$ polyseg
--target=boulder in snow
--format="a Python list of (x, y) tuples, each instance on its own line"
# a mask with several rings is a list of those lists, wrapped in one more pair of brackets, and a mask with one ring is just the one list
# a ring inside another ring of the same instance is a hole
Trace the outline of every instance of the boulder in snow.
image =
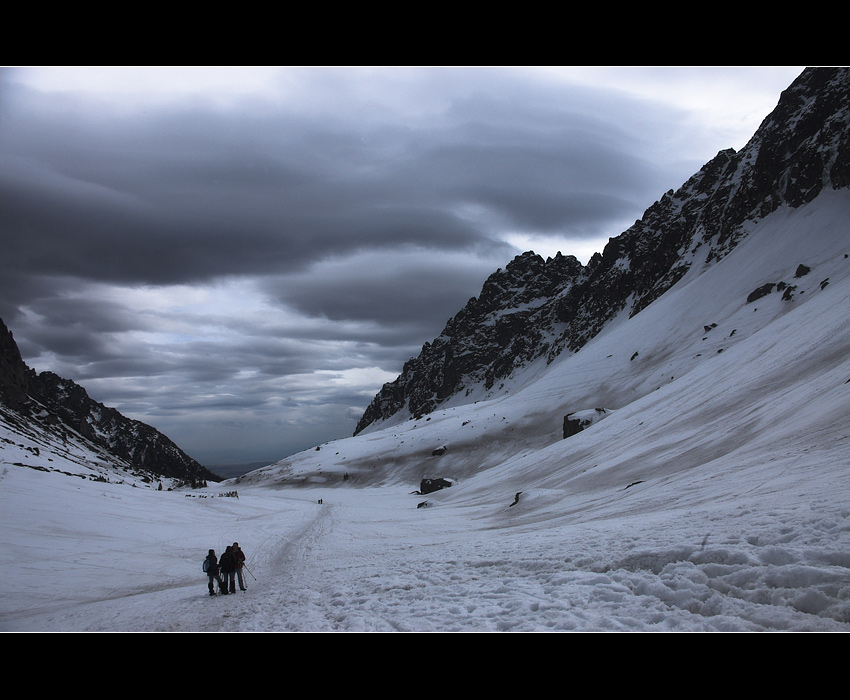
[(421, 479), (420, 486), (420, 493), (424, 495), (425, 494), (440, 490), (452, 486), (451, 480), (440, 478), (431, 479), (429, 478)]
[(580, 432), (599, 420), (610, 414), (610, 410), (603, 408), (592, 409), (571, 413), (564, 417), (563, 430), (563, 437), (568, 438)]

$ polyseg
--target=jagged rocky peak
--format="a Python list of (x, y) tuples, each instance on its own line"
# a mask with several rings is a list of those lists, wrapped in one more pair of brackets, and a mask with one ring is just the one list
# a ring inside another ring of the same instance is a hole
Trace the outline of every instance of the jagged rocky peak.
[(540, 255), (530, 251), (516, 257), (503, 269), (497, 270), (486, 280), (479, 295), (470, 299), (464, 308), (448, 321), (441, 335), (423, 346), (421, 354), (405, 363), (402, 373), (394, 382), (385, 384), (358, 424), (355, 435), (374, 422), (382, 420), (406, 408), (413, 417), (428, 414), (447, 398), (479, 384), (489, 389), (498, 379), (506, 376), (517, 367), (536, 358), (553, 336), (553, 328), (557, 322), (551, 300), (567, 291), (581, 278), (584, 268), (576, 258), (559, 254), (544, 261)]
[(19, 408), (24, 405), (27, 399), (27, 388), (36, 374), (25, 365), (13, 335), (0, 318), (0, 402), (13, 408)]
[(562, 289), (564, 285), (578, 278), (584, 266), (573, 256), (563, 256), (560, 252), (553, 258), (544, 259), (531, 250), (516, 257), (506, 266), (505, 270), (499, 269), (486, 280), (479, 296), (470, 301), (479, 314), (517, 309), (523, 305), (531, 304), (542, 298), (549, 298)]
[(711, 259), (721, 257), (734, 247), (743, 235), (741, 224), (748, 220), (758, 221), (781, 206), (798, 207), (813, 200), (826, 186), (834, 189), (850, 187), (850, 67), (806, 69), (781, 95), (776, 108), (763, 121), (756, 133), (739, 154), (731, 150), (722, 152), (710, 165), (720, 172), (713, 195), (705, 204), (695, 232), (695, 241), (713, 244)]
[(69, 430), (131, 466), (162, 476), (190, 480), (220, 481), (221, 478), (209, 471), (183, 451), (167, 437), (149, 425), (126, 417), (116, 410), (91, 399), (83, 387), (52, 372), (37, 373), (25, 364), (11, 332), (0, 318), (0, 404), (13, 414), (16, 421), (22, 424), (40, 423), (47, 431), (60, 435)]
[(813, 200), (825, 188), (850, 187), (850, 67), (806, 69), (781, 96), (777, 106), (742, 150), (723, 149), (676, 191), (670, 190), (648, 208), (631, 228), (609, 241), (583, 268), (574, 257), (559, 255), (546, 261), (532, 252), (524, 253), (487, 279), (479, 296), (470, 300), (433, 342), (424, 344), (421, 354), (407, 362), (398, 378), (382, 388), (360, 419), (354, 434), (398, 414), (417, 418), (434, 410), (447, 399), (469, 392), (476, 386), (488, 389), (539, 357), (551, 362), (562, 352), (577, 352), (624, 309), (632, 316), (640, 312), (680, 280), (697, 259), (710, 265), (730, 253), (748, 232), (747, 222), (755, 222), (782, 206), (796, 207)]

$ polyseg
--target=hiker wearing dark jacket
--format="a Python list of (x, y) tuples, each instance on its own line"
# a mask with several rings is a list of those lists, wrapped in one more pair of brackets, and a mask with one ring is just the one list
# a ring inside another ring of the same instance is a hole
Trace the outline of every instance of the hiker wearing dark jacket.
[(244, 563), (246, 558), (244, 553), (239, 546), (237, 542), (234, 542), (232, 546), (232, 551), (233, 551), (237, 561), (237, 568), (236, 572), (240, 590), (244, 591), (246, 590), (245, 581), (243, 575), (243, 571)]
[(225, 553), (223, 554), (219, 563), (223, 581), (222, 593), (228, 593), (235, 594), (236, 590), (235, 584), (235, 580), (237, 568), (237, 559), (231, 546), (227, 546)]
[(220, 591), (222, 589), (223, 583), (219, 575), (220, 570), (216, 555), (213, 549), (210, 549), (207, 557), (205, 561), (205, 569), (208, 575), (208, 586), (210, 595), (214, 597), (215, 593), (214, 582), (218, 582)]

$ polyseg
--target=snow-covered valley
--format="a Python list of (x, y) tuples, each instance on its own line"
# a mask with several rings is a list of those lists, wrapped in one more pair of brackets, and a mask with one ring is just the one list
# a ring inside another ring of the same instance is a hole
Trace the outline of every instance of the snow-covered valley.
[[(87, 462), (87, 457), (0, 421), (0, 543), (6, 564), (0, 574), (0, 628), (4, 631), (242, 631), (357, 632), (508, 631), (850, 631), (850, 198), (847, 190), (827, 191), (800, 209), (781, 208), (757, 224), (732, 253), (712, 266), (695, 266), (668, 292), (632, 319), (620, 318), (574, 355), (563, 355), (550, 365), (537, 363), (489, 396), (457, 397), (428, 417), (372, 427), (355, 437), (322, 445), (241, 477), (201, 489), (160, 490)], [(201, 563), (209, 547), (219, 552), (236, 540), (248, 555), (248, 591), (210, 598)], [(602, 418), (564, 440), (564, 416), (601, 408)], [(453, 486), (425, 495), (414, 493), (423, 477), (450, 479)], [(753, 302), (747, 296), (767, 283), (780, 286)]]

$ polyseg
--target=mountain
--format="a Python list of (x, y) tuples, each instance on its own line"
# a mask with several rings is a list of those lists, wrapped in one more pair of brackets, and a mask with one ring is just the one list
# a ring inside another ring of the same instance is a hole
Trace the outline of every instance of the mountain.
[[(845, 141), (826, 138), (847, 131), (846, 71), (807, 71), (793, 87), (794, 103), (816, 109), (840, 77), (846, 97), (814, 121), (800, 108), (772, 115), (759, 135), (765, 145), (738, 166), (737, 179), (702, 171), (693, 184), (710, 178), (729, 187), (725, 200), (705, 194), (678, 200), (684, 245), (659, 259), (656, 276), (633, 264), (650, 245), (625, 237), (602, 253), (614, 262), (587, 265), (634, 290), (610, 289), (589, 284), (590, 272), (565, 256), (548, 262), (526, 253), (491, 278), (463, 325), (469, 341), (453, 359), (480, 379), (451, 394), (414, 419), (406, 408), (369, 424), (355, 436), (323, 444), (222, 483), (166, 493), (70, 478), (54, 465), (92, 459), (94, 444), (65, 427), (66, 442), (41, 440), (44, 422), (27, 422), (34, 438), (15, 437), (0, 419), (0, 550), (16, 568), (0, 600), (0, 631), (482, 631), (850, 632), (850, 303), (850, 202)], [(248, 555), (248, 592), (210, 598), (200, 562), (212, 546), (218, 552), (236, 539)], [(799, 140), (798, 157), (818, 153), (820, 181), (766, 133), (797, 134), (805, 122), (811, 141)], [(31, 374), (9, 355), (9, 346), (0, 354), (2, 385), (15, 391)], [(557, 309), (590, 318), (590, 311), (565, 301), (580, 290), (607, 321), (558, 320)], [(528, 354), (516, 363), (489, 328), (510, 318), (503, 344)], [(659, 221), (674, 222), (672, 194), (653, 207)], [(677, 239), (672, 222), (663, 232), (646, 224), (645, 236)], [(732, 201), (755, 214), (734, 226), (717, 222), (740, 220)], [(470, 319), (490, 305), (480, 329)], [(498, 356), (510, 371), (492, 369)]]
[(425, 416), (440, 407), (494, 396), (504, 381), (516, 377), (538, 359), (550, 363), (563, 352), (576, 353), (620, 315), (634, 317), (679, 282), (692, 267), (715, 264), (735, 249), (757, 223), (782, 207), (797, 208), (814, 200), (823, 190), (847, 188), (850, 183), (850, 127), (848, 123), (850, 72), (847, 68), (808, 68), (781, 96), (777, 105), (742, 151), (723, 150), (675, 192), (671, 190), (646, 210), (642, 218), (583, 266), (575, 258), (558, 255), (547, 260), (529, 251), (488, 277), (480, 293), (449, 321), (440, 336), (424, 345), (420, 354), (406, 363), (397, 379), (382, 386), (356, 426), (355, 436), (371, 426)]
[[(716, 422), (717, 414), (703, 415), (723, 386), (760, 416), (784, 382), (797, 388), (800, 377), (835, 371), (850, 355), (847, 325), (850, 237), (850, 68), (807, 68), (781, 96), (776, 106), (741, 152), (722, 151), (675, 192), (670, 191), (646, 210), (644, 216), (584, 265), (564, 254), (546, 260), (528, 251), (486, 279), (481, 292), (448, 322), (442, 334), (406, 363), (400, 376), (379, 391), (358, 423), (352, 443), (344, 441), (289, 457), (238, 479), (243, 483), (330, 483), (338, 479), (357, 484), (419, 483), (422, 478), (464, 479), (498, 467), (500, 475), (519, 455), (536, 454), (558, 443), (581, 428), (617, 445), (617, 437), (604, 435), (626, 410), (635, 411), (662, 389), (671, 401), (669, 420)], [(807, 394), (796, 398), (788, 386), (783, 400), (799, 421), (812, 398)], [(782, 375), (767, 387), (760, 384), (770, 354)], [(714, 427), (724, 436), (744, 409), (728, 405), (727, 425)], [(829, 327), (830, 340), (812, 348), (811, 339), (823, 337)], [(824, 295), (835, 301), (824, 311)]]
[(124, 471), (135, 472), (149, 484), (163, 477), (188, 483), (222, 480), (186, 454), (168, 438), (149, 425), (126, 417), (117, 411), (91, 399), (84, 388), (51, 372), (36, 373), (24, 363), (12, 333), (0, 318), (0, 421), (8, 433), (3, 439), (5, 446), (13, 446), (17, 439), (23, 440), (30, 452), (48, 449), (65, 456), (76, 455), (71, 461), (83, 465), (112, 465)]

